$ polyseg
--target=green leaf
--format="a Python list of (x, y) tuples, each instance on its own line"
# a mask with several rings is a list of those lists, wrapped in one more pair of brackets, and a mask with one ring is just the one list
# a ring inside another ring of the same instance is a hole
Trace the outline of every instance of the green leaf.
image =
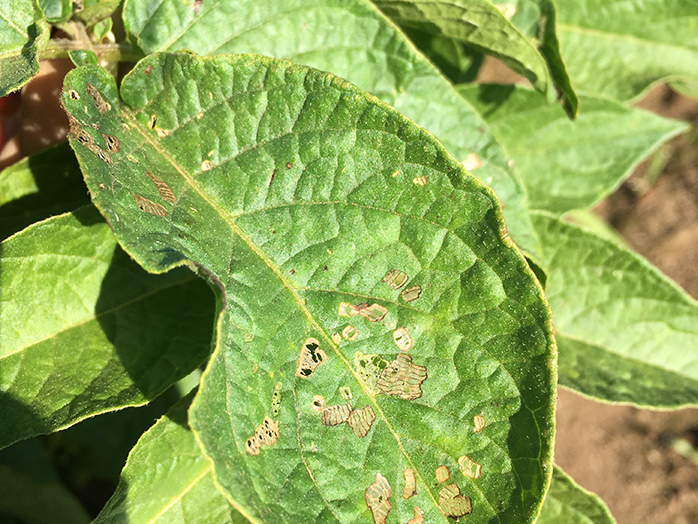
[[(150, 271), (161, 271), (189, 259), (222, 289), (215, 348), (189, 421), (215, 467), (217, 482), (230, 501), (255, 519), (272, 522), (320, 522), (371, 519), (365, 495), (379, 471), (393, 487), (392, 515), (413, 518), (415, 503), (429, 522), (447, 522), (438, 504), (441, 488), (433, 484), (436, 466), (447, 465), (460, 492), (472, 499), (471, 522), (531, 522), (538, 512), (551, 472), (555, 356), (548, 310), (533, 274), (505, 233), (498, 201), (490, 190), (467, 173), (432, 136), (383, 103), (333, 75), (261, 56), (241, 55), (201, 58), (188, 53), (153, 55), (141, 61), (122, 83), (120, 101), (111, 75), (91, 65), (70, 72), (62, 100), (74, 120), (72, 141), (94, 200), (129, 253)], [(315, 395), (324, 397), (327, 424), (342, 410), (330, 406), (350, 403), (353, 415), (337, 428), (324, 425), (312, 402)], [(401, 497), (404, 469), (414, 470), (419, 493), (407, 501)], [(278, 442), (258, 450), (258, 440), (246, 441), (263, 430), (264, 416), (272, 444), (274, 419), (279, 426)], [(106, 144), (92, 127), (119, 138), (121, 147), (106, 157)], [(459, 472), (459, 458), (473, 477), (483, 467), (477, 480)], [(411, 372), (409, 381), (392, 373), (398, 368)], [(475, 433), (476, 415), (487, 425)], [(451, 503), (465, 509), (465, 498)]]
[(591, 233), (587, 232), (542, 212), (534, 212), (533, 217), (544, 248), (542, 261), (548, 275), (546, 295), (553, 311), (559, 352), (559, 378), (560, 384), (601, 400), (667, 408), (698, 404), (698, 362), (690, 348), (698, 348), (698, 305), (695, 301), (641, 257)]
[(682, 0), (652, 0), (641, 2), (630, 2), (619, 0), (557, 0), (559, 15), (558, 32), (564, 60), (575, 85), (581, 92), (623, 100), (638, 98), (654, 83), (664, 79), (698, 86), (698, 2)]
[(527, 188), (531, 207), (561, 214), (572, 209), (589, 207), (612, 192), (631, 174), (641, 161), (658, 149), (665, 141), (689, 129), (686, 123), (657, 116), (649, 112), (625, 106), (613, 101), (590, 97), (582, 97), (582, 112), (576, 120), (570, 120), (560, 106), (547, 104), (545, 97), (534, 91), (522, 87), (497, 85), (459, 86), (459, 92), (469, 100), (484, 116), (498, 140), (511, 156)]
[(123, 0), (83, 0), (82, 5), (82, 9), (76, 10), (75, 17), (83, 22), (88, 26), (92, 25), (111, 16), (118, 8), (121, 4)]
[(74, 154), (66, 141), (54, 147), (21, 160), (15, 164), (0, 171), (0, 241), (33, 223), (51, 216), (67, 212), (89, 203), (89, 196)]
[(545, 61), (532, 44), (489, 0), (377, 0), (372, 0), (383, 12), (400, 26), (409, 27), (458, 40), (499, 58), (515, 71), (527, 78), (535, 88), (543, 92), (547, 90), (550, 79)]
[(0, 243), (0, 304), (0, 392), (0, 410), (3, 414), (3, 423), (0, 427), (0, 448), (30, 436), (58, 430), (95, 414), (148, 402), (202, 363), (209, 353), (213, 305), (209, 291), (192, 273), (184, 269), (162, 276), (152, 276), (142, 271), (117, 245), (112, 233), (93, 207), (85, 207), (72, 214), (60, 216), (32, 226)]
[(537, 523), (542, 524), (550, 523), (555, 524), (563, 523), (568, 524), (614, 524), (615, 521), (604, 502), (595, 494), (586, 490), (574, 482), (559, 466), (555, 465), (553, 472), (552, 481)]
[(56, 23), (65, 21), (72, 15), (72, 4), (71, 0), (39, 0), (39, 6), (46, 20), (51, 23)]
[(6, 2), (0, 8), (0, 97), (18, 89), (28, 82), (38, 71), (39, 67), (38, 58), (38, 52), (47, 43), (49, 36), (48, 24), (43, 20), (39, 7), (31, 0), (14, 0)]
[(80, 49), (82, 50), (70, 50), (68, 53), (69, 57), (74, 65), (77, 67), (84, 65), (98, 65), (98, 58), (95, 52), (90, 50)]
[(81, 524), (90, 522), (89, 515), (72, 494), (62, 485), (47, 453), (35, 439), (18, 443), (0, 453), (0, 520), (5, 523), (42, 524), (49, 522), (57, 524)]
[(332, 72), (343, 77), (389, 104), (435, 135), (452, 155), (462, 162), (475, 153), (483, 164), (472, 173), (493, 188), (504, 205), (510, 235), (519, 246), (530, 252), (537, 251), (537, 240), (531, 226), (523, 184), (507, 163), (507, 159), (481, 117), (455, 91), (453, 87), (373, 5), (364, 0), (272, 0), (264, 3), (263, 10), (255, 0), (192, 4), (175, 0), (128, 0), (124, 6), (124, 24), (135, 44), (147, 53), (187, 49), (203, 55), (234, 53), (256, 53), (288, 60)]
[(109, 33), (112, 29), (113, 23), (111, 18), (107, 18), (100, 21), (94, 25), (93, 29), (93, 33), (96, 41), (101, 42)]
[(211, 463), (202, 454), (193, 434), (189, 428), (187, 414), (193, 394), (177, 404), (149, 430), (142, 436), (131, 452), (116, 490), (93, 524), (121, 523), (125, 522), (138, 523), (146, 522), (150, 523), (193, 522), (224, 524), (228, 523), (239, 524), (249, 522), (232, 507), (214, 485)]

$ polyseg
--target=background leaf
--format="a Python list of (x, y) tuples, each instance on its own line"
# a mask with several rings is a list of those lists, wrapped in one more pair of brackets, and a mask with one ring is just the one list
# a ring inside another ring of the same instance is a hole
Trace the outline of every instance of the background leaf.
[(441, 75), (379, 11), (367, 1), (353, 0), (339, 2), (332, 0), (274, 0), (265, 2), (263, 10), (256, 1), (235, 2), (226, 0), (212, 4), (203, 3), (197, 8), (177, 0), (128, 0), (124, 5), (124, 24), (135, 44), (147, 53), (188, 49), (203, 55), (234, 53), (257, 53), (315, 67), (342, 76), (395, 108), (435, 135), (451, 154), (461, 162), (474, 152), (483, 164), (472, 173), (492, 187), (504, 204), (509, 233), (520, 247), (532, 252), (537, 251), (537, 242), (530, 221), (524, 187), (514, 171), (508, 166), (507, 159), (483, 120)]
[(558, 31), (563, 57), (576, 88), (584, 93), (624, 100), (634, 99), (642, 94), (655, 82), (669, 79), (696, 86), (698, 81), (698, 3), (694, 0), (651, 0), (640, 2), (629, 2), (622, 0), (557, 0), (559, 15)]
[[(94, 200), (127, 250), (147, 269), (161, 271), (188, 258), (222, 288), (225, 306), (219, 318), (216, 347), (191, 414), (191, 425), (215, 465), (217, 483), (238, 508), (261, 521), (316, 522), (370, 518), (365, 492), (380, 471), (398, 494), (407, 468), (415, 472), (419, 492), (409, 500), (393, 498), (393, 516), (413, 518), (416, 503), (430, 522), (446, 522), (433, 481), (437, 466), (447, 465), (460, 492), (472, 498), (472, 521), (527, 522), (536, 515), (550, 476), (554, 359), (549, 313), (540, 289), (524, 260), (506, 237), (498, 202), (490, 190), (472, 177), (427, 133), (384, 104), (333, 75), (258, 56), (241, 55), (203, 59), (184, 52), (146, 57), (122, 82), (120, 103), (112, 76), (91, 65), (68, 73), (63, 101), (73, 120), (73, 144)], [(357, 414), (340, 427), (328, 427), (311, 405), (315, 395), (322, 395), (327, 406), (349, 403)], [(266, 416), (277, 418), (280, 437), (256, 455), (247, 440), (259, 430)], [(412, 364), (410, 382), (388, 373), (375, 382), (383, 360)], [(120, 140), (120, 148), (106, 158), (102, 138), (91, 133), (95, 126)], [(415, 347), (399, 358), (395, 340), (398, 327), (409, 333)], [(381, 281), (391, 268), (406, 272), (409, 282), (404, 288)], [(311, 346), (323, 363), (316, 371), (298, 363)], [(377, 355), (361, 366), (358, 351)], [(337, 315), (342, 302), (356, 304), (342, 309), (351, 319)], [(459, 472), (459, 460), (470, 467), (470, 476)], [(280, 404), (271, 402), (277, 387), (282, 388)]]
[(203, 455), (188, 425), (187, 413), (193, 394), (178, 403), (148, 431), (143, 435), (131, 452), (115, 493), (94, 522), (98, 524), (129, 522), (168, 523), (173, 522), (192, 523), (196, 522), (224, 524), (249, 522), (230, 505), (214, 485), (211, 464)]
[(18, 89), (28, 82), (30, 78), (36, 74), (39, 68), (38, 57), (38, 52), (46, 43), (49, 37), (48, 26), (43, 19), (39, 9), (33, 0), (14, 0), (9, 2), (4, 2), (0, 10), (0, 97)]
[(528, 79), (534, 87), (543, 92), (547, 90), (550, 79), (545, 61), (528, 39), (488, 0), (452, 0), (447, 2), (442, 0), (374, 0), (375, 4), (389, 17), (400, 26), (409, 27), (459, 40), (499, 58), (511, 68)]
[(596, 495), (586, 490), (574, 482), (559, 466), (555, 465), (551, 484), (538, 520), (538, 524), (554, 523), (577, 524), (613, 524), (615, 521), (604, 502)]
[(38, 3), (44, 16), (49, 23), (58, 23), (66, 20), (72, 15), (72, 4), (71, 0), (38, 0)]
[(542, 212), (534, 212), (533, 217), (544, 247), (542, 262), (547, 274), (546, 296), (553, 310), (559, 353), (559, 384), (602, 400), (668, 408), (698, 404), (698, 365), (693, 352), (686, 349), (698, 347), (698, 306), (694, 300), (638, 255), (619, 247), (616, 243), (603, 239)]
[(661, 144), (689, 128), (685, 123), (660, 117), (646, 111), (627, 107), (616, 102), (598, 98), (582, 97), (582, 112), (576, 120), (571, 121), (560, 106), (548, 104), (544, 96), (523, 87), (499, 85), (459, 86), (459, 91), (484, 116), (495, 136), (512, 158), (527, 188), (531, 207), (558, 213), (591, 206), (616, 189), (634, 170), (641, 161), (658, 149)]
[(147, 275), (119, 248), (111, 232), (93, 207), (86, 208), (36, 224), (0, 243), (0, 367), (0, 410), (3, 414), (3, 423), (0, 427), (0, 447), (31, 436), (56, 431), (97, 413), (145, 403), (161, 393), (204, 361), (209, 352), (213, 303), (209, 290), (186, 268), (163, 276)]

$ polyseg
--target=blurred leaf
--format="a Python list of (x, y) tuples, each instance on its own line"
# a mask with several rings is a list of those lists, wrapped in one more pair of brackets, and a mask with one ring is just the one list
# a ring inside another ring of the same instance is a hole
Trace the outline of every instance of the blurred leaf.
[(109, 17), (118, 9), (121, 4), (122, 0), (83, 0), (82, 4), (82, 8), (77, 10), (74, 16), (86, 24), (85, 25), (90, 26)]
[(469, 100), (484, 116), (495, 136), (512, 158), (526, 186), (531, 207), (561, 214), (569, 210), (589, 207), (611, 193), (632, 173), (639, 163), (659, 148), (664, 142), (688, 129), (687, 123), (660, 117), (640, 109), (630, 108), (613, 101), (582, 96), (582, 112), (575, 121), (570, 120), (560, 106), (548, 104), (544, 96), (532, 90), (517, 86), (489, 85), (459, 86), (459, 92)]
[(698, 348), (698, 303), (641, 257), (591, 233), (542, 212), (534, 212), (533, 217), (543, 245), (543, 264), (548, 275), (546, 295), (553, 311), (559, 352), (559, 384), (601, 400), (667, 408), (698, 404), (698, 362), (690, 348)]
[(111, 18), (107, 18), (96, 23), (93, 28), (93, 33), (96, 41), (101, 42), (109, 33), (112, 29), (113, 23)]
[(500, 59), (516, 72), (527, 78), (535, 88), (543, 92), (547, 91), (549, 76), (545, 61), (528, 39), (488, 0), (372, 0), (383, 12), (400, 26), (415, 28), (426, 32), (451, 38), (468, 44)]
[(66, 21), (72, 14), (72, 0), (39, 0), (38, 2), (42, 12), (47, 21), (51, 23), (56, 23)]
[(124, 6), (124, 24), (135, 44), (147, 53), (187, 49), (203, 55), (235, 53), (257, 53), (315, 67), (342, 76), (395, 108), (435, 135), (454, 157), (463, 162), (471, 154), (478, 154), (483, 164), (472, 173), (494, 189), (498, 197), (505, 205), (505, 215), (510, 235), (520, 247), (530, 252), (536, 252), (537, 242), (529, 218), (525, 190), (484, 121), (429, 61), (419, 54), (405, 36), (370, 3), (362, 0), (346, 0), (340, 3), (333, 0), (269, 0), (261, 10), (257, 1), (249, 0), (194, 4), (174, 0), (128, 0)]
[(0, 411), (4, 415), (0, 428), (0, 448), (33, 435), (56, 431), (98, 413), (141, 404), (151, 400), (203, 362), (209, 353), (213, 307), (212, 297), (206, 285), (184, 268), (159, 277), (146, 274), (117, 246), (115, 237), (93, 207), (86, 208), (33, 225), (0, 244), (0, 372)]
[(71, 60), (73, 64), (77, 67), (84, 65), (98, 65), (98, 58), (95, 52), (90, 50), (70, 50), (68, 53)]
[(616, 522), (610, 513), (605, 503), (595, 494), (586, 490), (574, 482), (559, 466), (555, 465), (550, 488), (548, 492), (540, 515), (537, 524), (544, 524), (548, 523), (555, 524), (612, 524)]
[(634, 99), (640, 96), (655, 82), (669, 80), (693, 86), (698, 90), (698, 3), (694, 0), (652, 0), (640, 2), (617, 0), (557, 0), (559, 16), (558, 31), (564, 60), (577, 89), (585, 93), (622, 100)]
[(0, 98), (26, 84), (39, 70), (38, 56), (39, 50), (44, 47), (49, 37), (49, 28), (38, 7), (33, 0), (14, 0), (3, 2), (0, 8)]
[(223, 524), (230, 523), (244, 523), (249, 522), (232, 507), (214, 485), (211, 463), (202, 454), (187, 422), (187, 413), (193, 394), (176, 405), (148, 431), (140, 439), (130, 454), (115, 493), (94, 522), (98, 524), (131, 522), (135, 524), (143, 522), (151, 523), (194, 522)]
[[(439, 508), (440, 490), (431, 484), (436, 466), (448, 464), (459, 492), (472, 500), (471, 522), (526, 522), (538, 512), (551, 469), (554, 386), (554, 350), (548, 308), (526, 262), (506, 236), (498, 201), (490, 190), (467, 173), (432, 136), (383, 103), (333, 75), (265, 57), (242, 55), (201, 58), (189, 53), (152, 55), (141, 61), (122, 83), (120, 102), (112, 76), (93, 65), (73, 70), (66, 78), (63, 102), (72, 117), (76, 138), (71, 139), (94, 200), (129, 253), (150, 271), (161, 271), (188, 259), (221, 288), (216, 350), (203, 377), (190, 420), (198, 440), (215, 465), (217, 484), (239, 510), (257, 520), (292, 523), (367, 519), (366, 492), (381, 471), (396, 491), (407, 467), (415, 473), (418, 493), (409, 501), (396, 496), (393, 511), (402, 521), (418, 504), (428, 522), (448, 522), (442, 511), (466, 513), (466, 498), (452, 499), (453, 510)], [(102, 138), (90, 133), (95, 127), (118, 138), (121, 147), (106, 158)], [(311, 407), (315, 395), (323, 395), (328, 411), (323, 416)], [(329, 427), (334, 416), (349, 406), (345, 425)], [(483, 416), (487, 426), (474, 428), (474, 416)], [(358, 350), (374, 355), (363, 361)]]
[(21, 160), (15, 164), (0, 171), (0, 241), (34, 223), (54, 215), (67, 212), (89, 203), (89, 196), (74, 154), (66, 141), (56, 146)]

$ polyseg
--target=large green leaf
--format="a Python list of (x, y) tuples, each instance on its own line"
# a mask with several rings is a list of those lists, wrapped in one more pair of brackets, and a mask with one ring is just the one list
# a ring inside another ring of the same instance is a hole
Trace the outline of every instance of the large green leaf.
[(548, 275), (546, 295), (553, 311), (559, 351), (559, 383), (589, 396), (609, 401), (667, 408), (698, 404), (698, 361), (693, 349), (698, 347), (698, 304), (641, 257), (620, 247), (615, 243), (565, 223), (548, 214), (537, 212), (532, 215), (544, 247), (542, 262)]
[[(443, 512), (465, 512), (465, 498), (439, 504), (442, 487), (432, 484), (437, 466), (446, 465), (458, 490), (472, 499), (471, 522), (531, 522), (536, 516), (551, 474), (555, 357), (548, 310), (532, 272), (506, 235), (499, 204), (491, 190), (472, 177), (429, 134), (380, 101), (331, 74), (259, 56), (242, 55), (201, 58), (188, 53), (151, 55), (123, 80), (120, 100), (112, 77), (94, 65), (78, 68), (67, 76), (63, 102), (73, 118), (74, 147), (95, 202), (128, 252), (150, 271), (162, 271), (189, 259), (220, 287), (222, 296), (215, 351), (189, 419), (207, 455), (213, 460), (217, 482), (235, 506), (258, 521), (276, 522), (369, 521), (366, 493), (380, 472), (393, 488), (392, 515), (407, 521), (420, 506), (428, 522), (447, 522)], [(408, 501), (400, 497), (406, 468), (414, 471), (418, 493)], [(313, 408), (314, 396), (323, 396), (323, 416)]]
[(575, 121), (570, 120), (560, 106), (548, 104), (544, 96), (523, 87), (497, 85), (459, 86), (459, 92), (469, 100), (486, 119), (499, 142), (512, 157), (526, 186), (532, 208), (561, 213), (574, 209), (589, 207), (612, 192), (637, 166), (640, 162), (667, 140), (688, 129), (688, 125), (682, 122), (659, 117), (649, 112), (628, 107), (609, 100), (584, 96), (582, 100), (582, 112)]
[(27, 157), (0, 171), (0, 241), (33, 223), (51, 216), (71, 211), (89, 203), (89, 197), (75, 155), (66, 142), (37, 154)]
[(304, 64), (342, 76), (395, 108), (435, 135), (451, 154), (463, 162), (475, 153), (483, 164), (472, 173), (492, 187), (504, 205), (509, 232), (519, 247), (532, 252), (537, 251), (537, 240), (531, 226), (524, 188), (484, 121), (455, 91), (451, 85), (373, 5), (363, 0), (271, 0), (261, 4), (256, 0), (205, 2), (194, 8), (188, 3), (177, 0), (127, 0), (124, 5), (124, 23), (129, 34), (146, 53), (187, 49), (202, 55), (230, 53), (256, 53)]
[(531, 42), (488, 0), (372, 0), (382, 11), (399, 25), (445, 36), (468, 44), (499, 58), (514, 70), (527, 78), (533, 86), (543, 92), (547, 90), (550, 79), (545, 61)]
[(18, 89), (28, 82), (30, 78), (39, 71), (38, 52), (45, 44), (49, 36), (48, 26), (34, 0), (11, 0), (3, 3), (0, 7), (0, 97)]
[(189, 271), (184, 269), (164, 276), (153, 276), (144, 272), (118, 247), (111, 231), (93, 207), (84, 207), (72, 214), (63, 215), (31, 226), (0, 244), (0, 408), (3, 422), (0, 426), (0, 448), (33, 435), (55, 431), (98, 413), (147, 402), (202, 363), (209, 352), (214, 304), (209, 290)]
[(640, 95), (655, 82), (667, 79), (694, 86), (698, 86), (698, 3), (693, 0), (646, 0), (641, 2), (622, 0), (557, 0), (559, 15), (558, 31), (563, 56), (575, 86), (582, 92), (624, 100), (632, 99)]
[(94, 522), (94, 524), (118, 523), (169, 523), (173, 522), (192, 523), (196, 522), (222, 524), (248, 522), (227, 501), (214, 485), (211, 463), (203, 455), (188, 425), (187, 413), (193, 394), (176, 405), (148, 431), (141, 438), (131, 452), (115, 492)]
[(559, 466), (555, 465), (553, 472), (552, 481), (537, 523), (542, 524), (614, 524), (615, 521), (604, 502), (596, 495), (586, 490), (574, 482)]

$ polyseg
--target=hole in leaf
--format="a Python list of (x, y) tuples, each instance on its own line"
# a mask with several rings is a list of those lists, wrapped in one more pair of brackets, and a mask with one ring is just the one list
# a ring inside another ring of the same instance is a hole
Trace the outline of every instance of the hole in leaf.
[(300, 353), (299, 359), (296, 372), (296, 376), (303, 378), (309, 378), (320, 364), (327, 359), (327, 355), (319, 346), (319, 341), (314, 338), (308, 338), (304, 343)]
[(380, 390), (387, 395), (392, 396), (398, 396), (403, 399), (408, 400), (413, 400), (422, 397), (421, 384), (427, 379), (427, 371), (425, 367), (414, 364), (411, 357), (405, 353), (400, 353), (395, 360), (388, 365), (377, 380), (377, 385)]

